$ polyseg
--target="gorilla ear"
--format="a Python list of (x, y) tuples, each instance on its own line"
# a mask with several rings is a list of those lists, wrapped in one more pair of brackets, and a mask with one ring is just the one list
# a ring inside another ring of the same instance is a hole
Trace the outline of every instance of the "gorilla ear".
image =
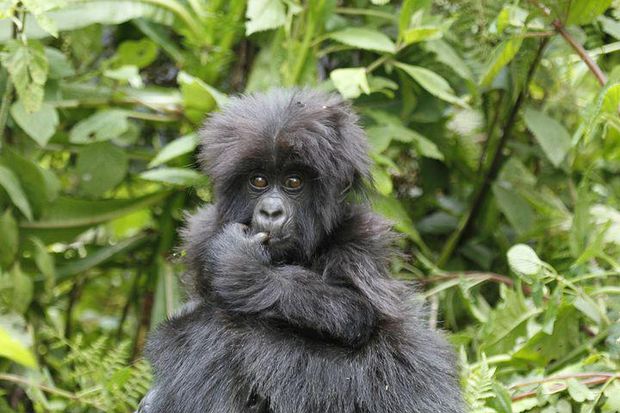
[(340, 138), (341, 145), (339, 153), (336, 155), (343, 170), (344, 176), (350, 177), (346, 186), (343, 192), (358, 191), (363, 192), (364, 184), (372, 182), (370, 171), (371, 162), (368, 154), (369, 148), (367, 136), (359, 124), (359, 118), (349, 103), (339, 98), (337, 102), (325, 108), (330, 111), (329, 115), (329, 119)]

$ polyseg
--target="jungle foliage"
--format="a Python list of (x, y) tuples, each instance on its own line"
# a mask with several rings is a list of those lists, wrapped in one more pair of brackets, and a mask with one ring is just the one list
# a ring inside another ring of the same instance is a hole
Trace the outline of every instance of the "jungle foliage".
[(466, 401), (472, 412), (619, 413), (620, 409), (620, 0), (346, 0), (1, 0), (0, 5), (0, 351), (0, 412), (130, 412), (148, 386), (151, 373), (140, 357), (147, 332), (182, 303), (177, 233), (185, 211), (211, 199), (209, 181), (197, 171), (194, 155), (198, 141), (195, 132), (204, 117), (224, 103), (230, 94), (282, 86), (308, 85), (337, 91), (352, 101), (361, 115), (372, 148), (375, 209), (394, 221), (405, 256), (394, 260), (394, 276), (416, 281), (430, 312), (429, 322), (447, 330), (461, 358)]

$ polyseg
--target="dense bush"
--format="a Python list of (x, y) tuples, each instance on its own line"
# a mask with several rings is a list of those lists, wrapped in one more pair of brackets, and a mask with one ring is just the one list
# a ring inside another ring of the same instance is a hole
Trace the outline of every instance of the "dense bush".
[(377, 211), (389, 217), (404, 235), (401, 246), (407, 257), (394, 260), (394, 275), (417, 281), (430, 313), (430, 322), (448, 330), (462, 360), (464, 393), (472, 412), (620, 412), (620, 55), (620, 0), (404, 0), (308, 0), (0, 0), (1, 77), (0, 146), (0, 412), (128, 412), (150, 384), (149, 369), (139, 358), (148, 331), (182, 302), (175, 234), (185, 211), (210, 198), (209, 182), (195, 170), (196, 129), (205, 115), (225, 102), (228, 94), (280, 86), (306, 85), (336, 90), (355, 103), (371, 142), (376, 192), (371, 198)]

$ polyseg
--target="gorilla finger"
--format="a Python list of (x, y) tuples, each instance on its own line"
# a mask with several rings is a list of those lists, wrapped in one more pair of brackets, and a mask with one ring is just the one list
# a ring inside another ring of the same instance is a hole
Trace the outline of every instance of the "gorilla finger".
[(259, 243), (266, 243), (269, 239), (270, 237), (268, 233), (264, 232), (260, 232), (252, 236), (252, 240)]

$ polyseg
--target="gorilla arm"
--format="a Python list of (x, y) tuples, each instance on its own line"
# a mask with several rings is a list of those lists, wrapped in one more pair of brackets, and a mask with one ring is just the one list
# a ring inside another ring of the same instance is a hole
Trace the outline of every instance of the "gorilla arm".
[[(212, 277), (212, 286), (216, 299), (222, 307), (233, 313), (252, 314), (284, 322), (295, 328), (334, 340), (346, 346), (358, 347), (368, 340), (377, 322), (377, 310), (368, 298), (351, 280), (359, 275), (354, 272), (368, 266), (359, 262), (355, 265), (328, 264), (324, 275), (298, 265), (271, 265), (268, 253), (262, 243), (264, 239), (262, 234), (248, 235), (240, 224), (229, 224), (213, 239), (207, 261)], [(339, 262), (355, 262), (354, 258)]]

